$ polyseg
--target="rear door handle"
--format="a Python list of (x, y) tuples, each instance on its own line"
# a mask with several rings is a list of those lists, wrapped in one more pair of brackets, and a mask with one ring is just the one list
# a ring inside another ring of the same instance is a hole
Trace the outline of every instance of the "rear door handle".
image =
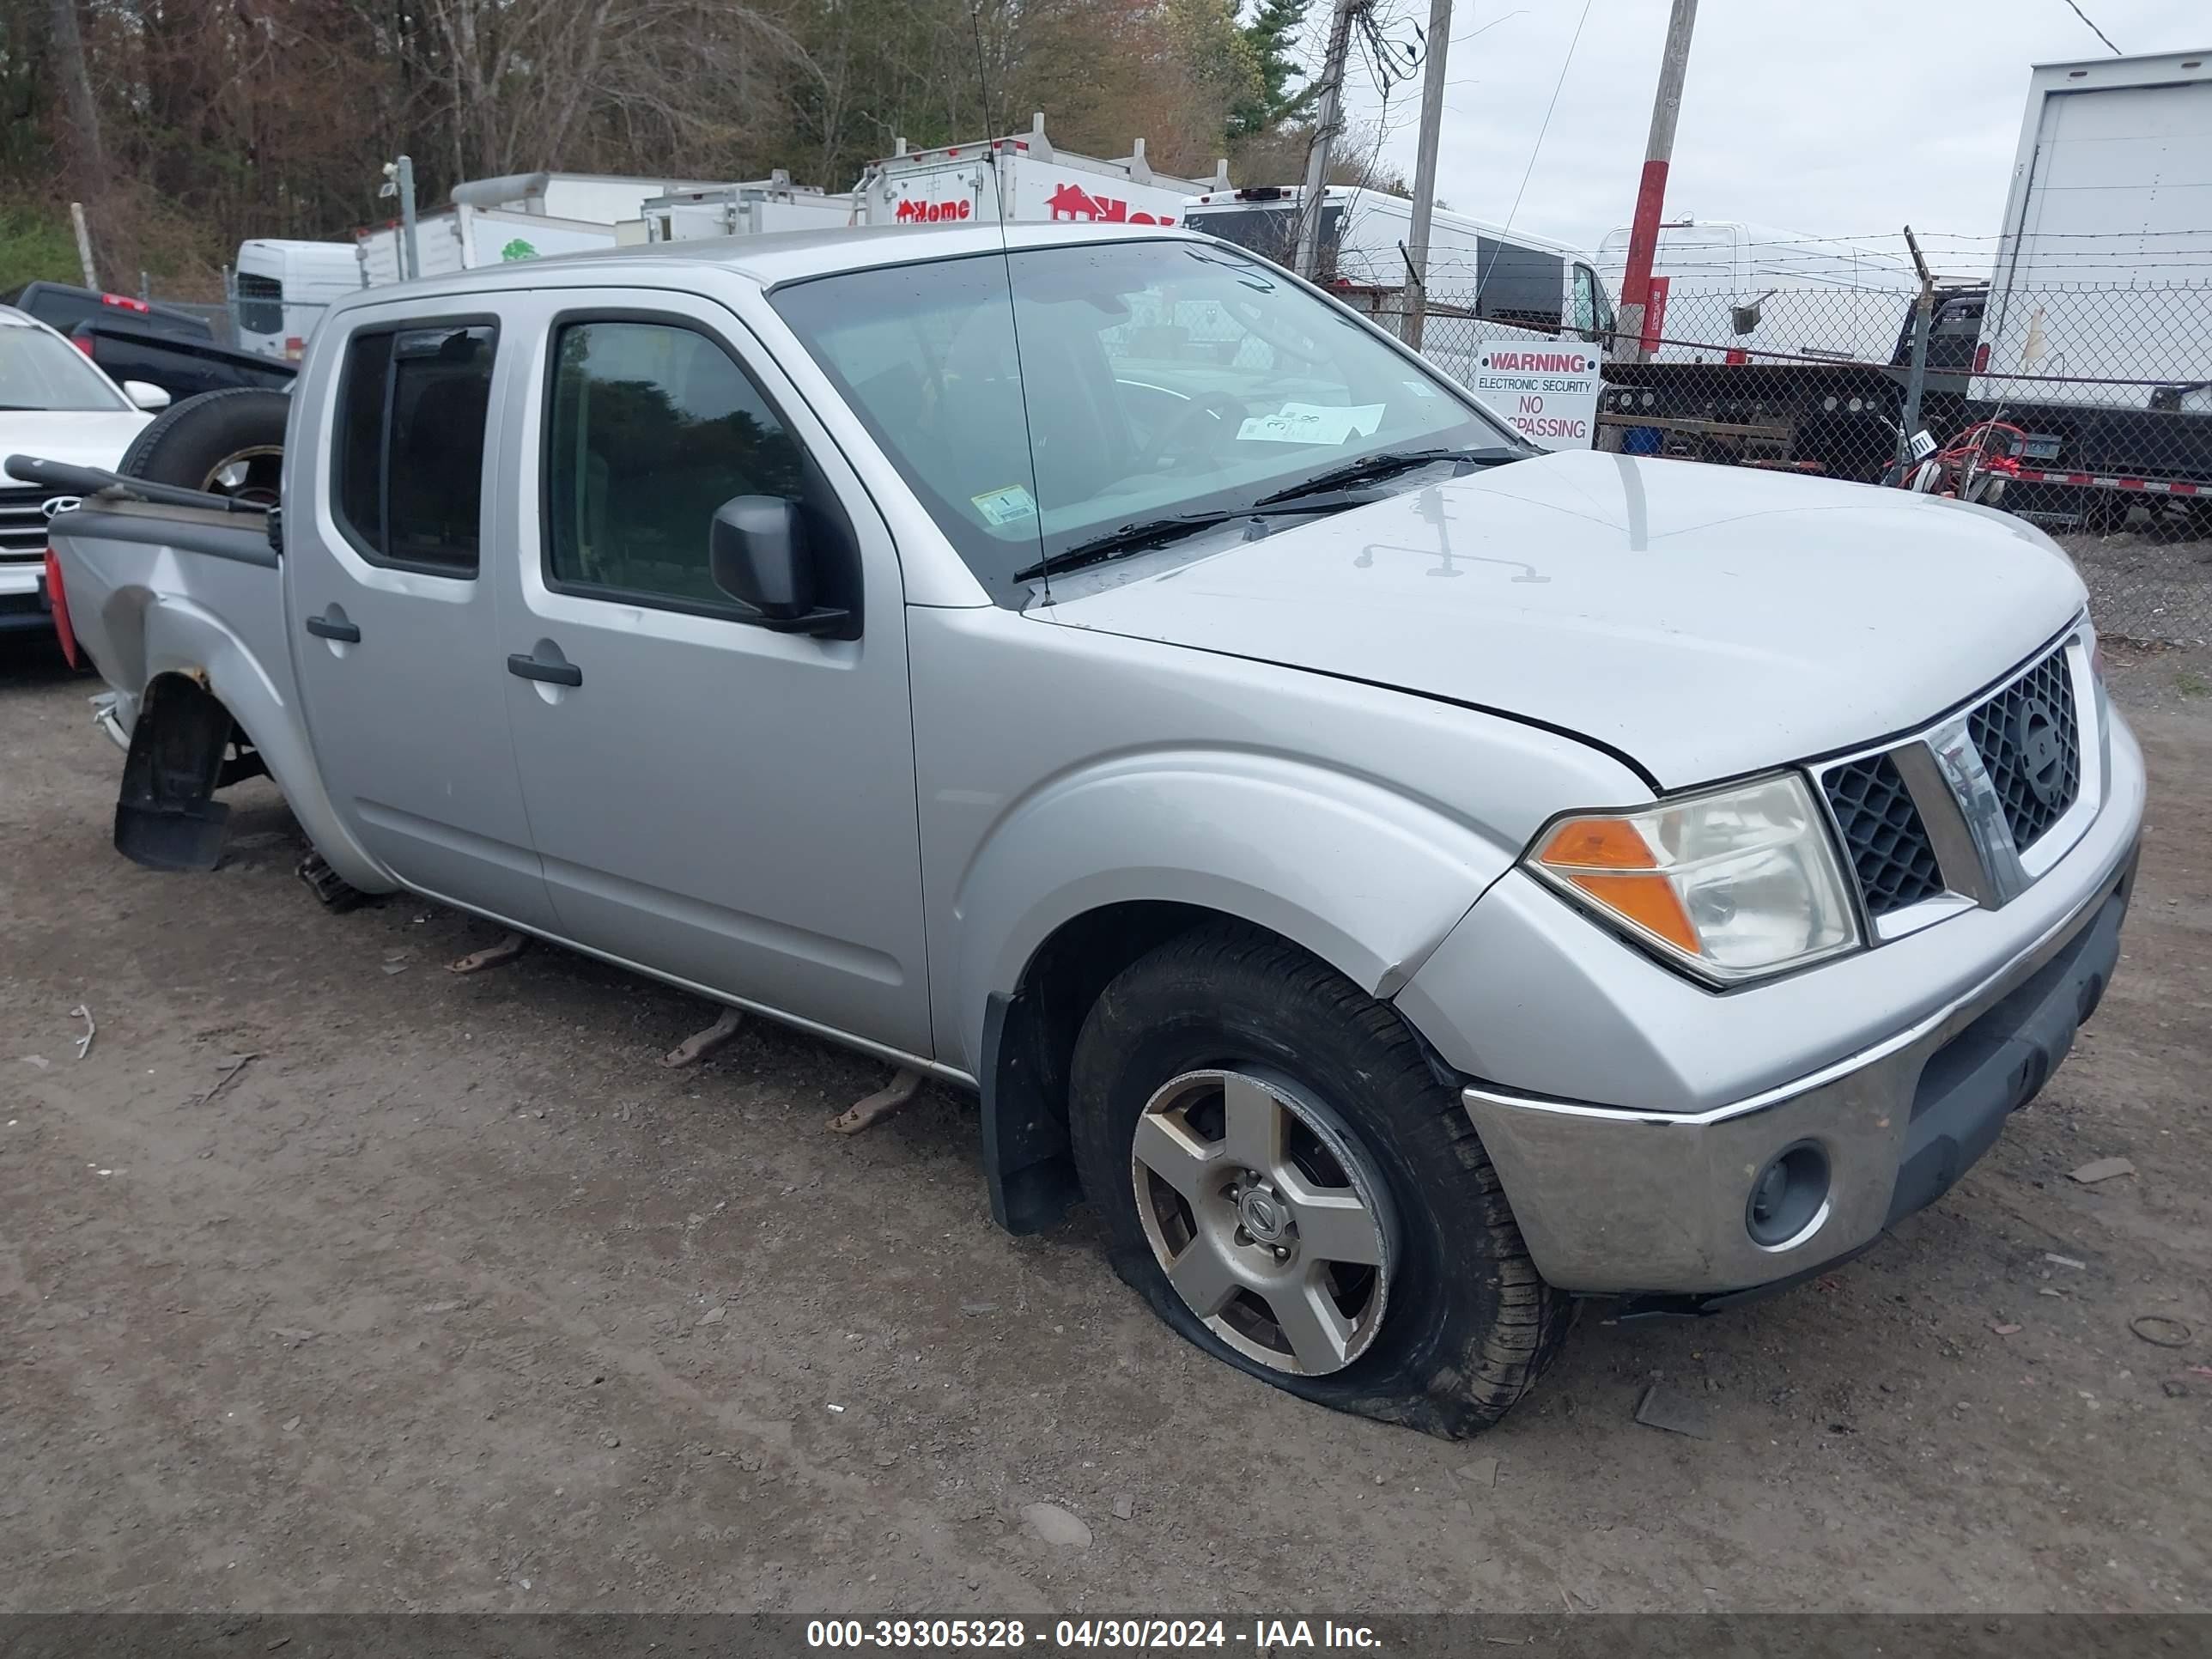
[(508, 672), (521, 678), (566, 686), (580, 686), (582, 679), (580, 667), (567, 662), (547, 663), (525, 653), (511, 653), (507, 659)]
[(322, 616), (309, 616), (305, 622), (305, 628), (310, 635), (337, 642), (359, 643), (362, 636), (358, 626), (349, 622), (332, 620)]

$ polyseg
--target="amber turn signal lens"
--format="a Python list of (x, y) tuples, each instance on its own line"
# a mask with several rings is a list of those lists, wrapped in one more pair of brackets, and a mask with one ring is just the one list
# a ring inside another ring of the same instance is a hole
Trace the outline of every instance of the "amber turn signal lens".
[(1561, 872), (1567, 882), (1612, 911), (1692, 956), (1700, 951), (1700, 940), (1672, 884), (1661, 875), (1611, 875), (1568, 870)]
[(1620, 818), (1586, 817), (1572, 819), (1560, 825), (1538, 855), (1538, 861), (1557, 870), (1653, 870), (1658, 865), (1644, 837), (1632, 823)]

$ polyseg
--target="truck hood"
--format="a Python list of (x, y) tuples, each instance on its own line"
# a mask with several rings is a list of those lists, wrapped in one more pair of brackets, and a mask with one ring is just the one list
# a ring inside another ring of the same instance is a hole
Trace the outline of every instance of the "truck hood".
[(1173, 554), (1084, 574), (1029, 613), (1052, 623), (1262, 660), (1463, 702), (1576, 733), (1628, 757), (1664, 789), (1687, 787), (1851, 747), (1927, 721), (1997, 678), (2067, 625), (2086, 599), (2071, 562), (2042, 532), (1990, 510), (1889, 489), (1685, 462), (1565, 451), (1395, 495), (1378, 502), (1178, 562)]
[[(138, 432), (151, 422), (152, 416), (133, 409), (103, 411), (40, 410), (0, 410), (0, 461), (9, 454), (23, 453), (72, 465), (113, 470)], [(0, 488), (21, 488), (21, 481), (9, 477), (0, 478)]]

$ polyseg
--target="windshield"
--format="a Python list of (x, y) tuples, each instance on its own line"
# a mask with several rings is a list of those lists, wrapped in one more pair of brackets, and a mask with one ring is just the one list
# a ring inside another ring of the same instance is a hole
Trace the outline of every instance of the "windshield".
[(1517, 441), (1461, 391), (1376, 337), (1343, 308), (1309, 293), (1259, 259), (1213, 244), (1147, 240), (1057, 246), (849, 272), (777, 289), (771, 302), (856, 410), (940, 528), (998, 600), (1017, 603), (1030, 569), (1135, 527), (1241, 514), (1370, 457), (1517, 450)]
[(106, 411), (131, 407), (75, 348), (41, 328), (0, 325), (0, 409), (77, 411)]
[[(1183, 222), (1188, 228), (1218, 237), (1255, 252), (1287, 270), (1294, 267), (1297, 240), (1301, 216), (1296, 201), (1270, 205), (1198, 208), (1187, 211)], [(1340, 204), (1325, 204), (1317, 237), (1316, 268), (1318, 280), (1326, 282), (1336, 276), (1346, 210)]]

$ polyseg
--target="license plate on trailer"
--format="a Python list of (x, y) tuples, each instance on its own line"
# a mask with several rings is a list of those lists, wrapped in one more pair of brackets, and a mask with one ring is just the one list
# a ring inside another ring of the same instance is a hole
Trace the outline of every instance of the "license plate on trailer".
[(2063, 440), (2056, 435), (2032, 434), (2023, 441), (2021, 453), (2021, 459), (2045, 462), (2056, 461), (2059, 457), (2063, 445)]

